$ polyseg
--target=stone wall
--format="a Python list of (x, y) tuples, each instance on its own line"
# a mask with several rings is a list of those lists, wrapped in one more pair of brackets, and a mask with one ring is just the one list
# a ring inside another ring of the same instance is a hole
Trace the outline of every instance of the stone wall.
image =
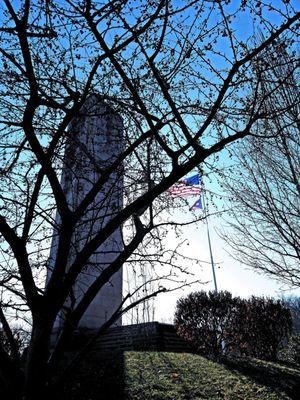
[[(149, 323), (137, 324), (110, 328), (108, 331), (96, 339), (90, 350), (94, 354), (107, 356), (126, 351), (156, 351), (179, 352), (189, 352), (192, 350), (185, 341), (176, 334), (175, 328), (173, 325), (156, 322), (151, 322)], [(80, 330), (78, 333), (69, 349), (72, 351), (80, 349), (95, 333), (95, 331)]]

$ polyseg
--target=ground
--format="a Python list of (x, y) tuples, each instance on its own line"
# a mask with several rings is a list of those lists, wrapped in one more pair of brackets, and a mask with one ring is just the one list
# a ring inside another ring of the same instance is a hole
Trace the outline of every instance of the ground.
[(275, 363), (269, 363), (256, 360), (242, 360), (229, 362), (221, 364), (212, 362), (198, 355), (183, 353), (149, 352), (125, 352), (125, 353), (105, 362), (100, 362), (91, 356), (72, 377), (65, 387), (62, 393), (64, 400), (186, 400), (196, 400), (200, 399), (217, 400), (250, 400), (254, 399), (269, 400), (300, 399), (300, 370)]

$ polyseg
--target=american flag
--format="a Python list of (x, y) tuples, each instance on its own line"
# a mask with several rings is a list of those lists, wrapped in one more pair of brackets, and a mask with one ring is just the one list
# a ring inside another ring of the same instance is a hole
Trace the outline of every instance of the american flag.
[(174, 197), (182, 197), (194, 195), (199, 195), (201, 192), (201, 186), (197, 186), (195, 185), (200, 185), (200, 181), (199, 176), (198, 174), (184, 180), (180, 181), (174, 185), (169, 188), (168, 191), (169, 194)]
[(199, 195), (201, 192), (201, 188), (199, 187), (188, 186), (181, 184), (175, 184), (177, 185), (173, 185), (172, 187), (168, 189), (168, 193), (174, 197), (182, 197), (194, 195)]

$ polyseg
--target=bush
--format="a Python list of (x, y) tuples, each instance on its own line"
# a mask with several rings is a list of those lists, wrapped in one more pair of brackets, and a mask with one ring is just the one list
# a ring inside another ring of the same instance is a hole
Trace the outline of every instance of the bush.
[(232, 343), (232, 338), (229, 334), (233, 331), (229, 329), (234, 318), (233, 310), (236, 306), (237, 301), (232, 296), (229, 292), (211, 292), (207, 293), (203, 291), (192, 293), (185, 298), (178, 299), (177, 306), (175, 316), (175, 326), (179, 335), (189, 342), (189, 343), (195, 351), (215, 360), (225, 353)]
[(247, 301), (233, 296), (228, 292), (201, 292), (192, 293), (186, 297), (178, 300), (175, 316), (175, 324), (178, 334), (190, 343), (193, 349), (197, 352), (213, 359), (217, 359), (228, 354), (237, 355), (246, 355), (268, 360), (276, 360), (278, 352), (287, 342), (292, 330), (292, 321), (290, 312), (281, 301), (259, 297), (253, 297)]
[(283, 348), (287, 343), (292, 331), (292, 317), (289, 309), (285, 307), (281, 301), (268, 298), (258, 297), (253, 297), (248, 300), (243, 300), (239, 312), (240, 315), (237, 318), (237, 325), (240, 332), (239, 336), (241, 340), (239, 346), (243, 354), (267, 360), (276, 360), (279, 350)]

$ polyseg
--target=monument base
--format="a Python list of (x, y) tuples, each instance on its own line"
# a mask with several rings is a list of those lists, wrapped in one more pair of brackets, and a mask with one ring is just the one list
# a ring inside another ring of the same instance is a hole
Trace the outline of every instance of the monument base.
[[(119, 326), (110, 328), (104, 333), (94, 340), (93, 344), (89, 347), (88, 351), (100, 358), (105, 357), (112, 356), (117, 353), (128, 351), (156, 351), (179, 352), (191, 352), (191, 347), (182, 338), (177, 335), (174, 325), (155, 322)], [(74, 333), (72, 341), (68, 345), (67, 352), (76, 352), (81, 350), (97, 334), (97, 330), (80, 328)]]

